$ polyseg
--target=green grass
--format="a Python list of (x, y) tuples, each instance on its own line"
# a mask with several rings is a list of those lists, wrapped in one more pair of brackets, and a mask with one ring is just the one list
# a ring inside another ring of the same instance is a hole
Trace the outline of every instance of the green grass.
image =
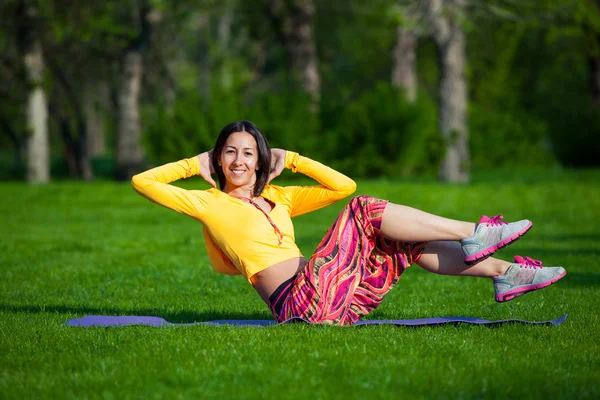
[[(496, 319), (514, 318), (540, 320), (570, 314), (561, 327), (510, 325), (493, 328), (464, 325), (416, 328), (386, 326), (336, 327), (294, 325), (262, 328), (205, 326), (156, 328), (140, 327), (83, 329), (63, 326), (67, 319), (94, 314), (119, 315), (156, 315), (177, 323), (216, 319), (269, 319), (271, 314), (244, 278), (218, 275), (210, 267), (203, 246), (201, 224), (143, 200), (127, 186), (106, 182), (92, 184), (65, 182), (38, 187), (6, 182), (0, 188), (0, 399), (41, 398), (404, 398), (596, 398), (600, 397), (600, 171), (566, 172), (559, 175), (532, 177), (506, 184), (496, 177), (480, 177), (470, 187), (430, 183), (359, 182), (358, 193), (371, 194), (453, 218), (475, 220), (482, 214), (503, 213), (508, 220), (531, 218), (536, 226), (526, 237), (498, 254), (507, 259), (518, 253), (567, 267), (568, 276), (557, 284), (505, 304), (495, 304), (490, 280), (437, 276), (412, 266), (370, 319), (394, 319), (445, 316), (468, 316)], [(304, 254), (309, 256), (343, 205), (339, 204), (296, 219), (297, 241)], [(201, 183), (192, 181), (184, 186), (197, 187)]]

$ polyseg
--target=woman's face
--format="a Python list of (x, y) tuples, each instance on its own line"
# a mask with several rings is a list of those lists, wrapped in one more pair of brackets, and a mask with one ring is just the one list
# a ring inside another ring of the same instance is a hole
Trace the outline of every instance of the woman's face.
[(246, 132), (233, 132), (227, 139), (220, 156), (219, 162), (226, 179), (226, 183), (224, 191), (228, 192), (236, 188), (243, 187), (253, 188), (256, 181), (256, 172), (258, 169), (258, 151), (256, 141), (252, 135)]

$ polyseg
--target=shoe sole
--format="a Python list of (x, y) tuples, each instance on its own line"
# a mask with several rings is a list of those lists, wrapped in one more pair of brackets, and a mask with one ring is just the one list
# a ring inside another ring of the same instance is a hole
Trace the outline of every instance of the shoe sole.
[(532, 221), (526, 227), (501, 241), (498, 243), (485, 249), (471, 255), (465, 258), (465, 264), (469, 265), (473, 265), (478, 263), (488, 258), (494, 253), (500, 249), (505, 247), (511, 244), (526, 234), (532, 227)]
[(549, 286), (554, 283), (561, 279), (566, 275), (566, 270), (562, 274), (548, 281), (544, 282), (534, 285), (524, 286), (513, 289), (499, 295), (496, 295), (495, 298), (496, 302), (504, 302), (512, 300), (525, 294), (529, 292), (533, 291)]

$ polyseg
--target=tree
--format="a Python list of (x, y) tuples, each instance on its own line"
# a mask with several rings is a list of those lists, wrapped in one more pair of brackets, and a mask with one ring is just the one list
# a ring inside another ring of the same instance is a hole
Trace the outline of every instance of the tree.
[(465, 76), (465, 35), (460, 25), (465, 0), (426, 0), (426, 17), (431, 27), (431, 32), (438, 50), (440, 69), (440, 78), (438, 94), (439, 110), (439, 128), (445, 144), (446, 153), (442, 161), (440, 172), (440, 180), (454, 182), (467, 182), (469, 178), (469, 159), (468, 132), (466, 120), (467, 90)]
[(589, 84), (592, 103), (596, 109), (600, 110), (600, 0), (591, 3), (589, 8), (590, 14), (586, 29), (588, 33), (590, 44), (590, 53), (589, 57), (590, 73)]
[(35, 3), (24, 0), (20, 0), (17, 5), (16, 12), (18, 31), (18, 43), (26, 73), (28, 88), (26, 117), (27, 121), (28, 133), (26, 144), (27, 162), (27, 181), (31, 183), (41, 183), (48, 182), (50, 178), (48, 124), (48, 107), (43, 84), (45, 71), (44, 64), (44, 57), (41, 44), (38, 35), (34, 28), (36, 26), (37, 10)]
[(314, 110), (317, 111), (320, 98), (320, 85), (319, 60), (317, 54), (313, 28), (315, 11), (313, 0), (268, 0), (267, 12), (270, 17), (273, 27), (286, 52), (288, 60), (288, 69), (299, 82), (303, 90), (310, 95)]
[(105, 151), (105, 133), (100, 114), (106, 107), (107, 90), (109, 83), (115, 75), (113, 65), (120, 54), (128, 37), (127, 32), (128, 26), (121, 20), (119, 10), (112, 1), (90, 4), (73, 4), (66, 0), (48, 0), (45, 4), (43, 20), (44, 28), (49, 34), (45, 35), (43, 43), (48, 55), (47, 59), (53, 90), (50, 105), (55, 125), (62, 141), (62, 152), (69, 166), (71, 177), (92, 180), (94, 175), (90, 159)]
[(85, 86), (84, 101), (84, 110), (86, 121), (87, 134), (86, 149), (87, 156), (91, 159), (106, 154), (106, 128), (103, 120), (109, 103), (109, 90), (108, 85), (104, 82), (99, 83), (90, 83)]
[(150, 4), (146, 0), (135, 4), (132, 12), (137, 34), (130, 42), (125, 51), (122, 60), (117, 99), (118, 104), (117, 115), (118, 124), (117, 133), (115, 176), (117, 180), (129, 180), (134, 175), (141, 170), (143, 159), (143, 152), (141, 142), (141, 133), (139, 109), (139, 101), (143, 70), (143, 53), (148, 45), (150, 40), (151, 27), (149, 18), (151, 10)]
[(416, 24), (418, 19), (413, 15), (416, 12), (415, 7), (408, 7), (401, 11), (401, 21), (396, 30), (396, 42), (392, 54), (393, 63), (392, 70), (392, 85), (397, 88), (402, 88), (406, 93), (407, 98), (410, 102), (414, 102), (417, 97), (417, 76), (416, 53), (418, 34)]
[(0, 88), (0, 131), (0, 144), (8, 145), (14, 153), (13, 168), (16, 171), (26, 164), (27, 158), (26, 144), (27, 132), (27, 123), (25, 111), (28, 95), (28, 86), (26, 82), (26, 76), (22, 53), (18, 47), (18, 39), (17, 28), (20, 22), (16, 10), (17, 1), (0, 3), (0, 80), (2, 84)]

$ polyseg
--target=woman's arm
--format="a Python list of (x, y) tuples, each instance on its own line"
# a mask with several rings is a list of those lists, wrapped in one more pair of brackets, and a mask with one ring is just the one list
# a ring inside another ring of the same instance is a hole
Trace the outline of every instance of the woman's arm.
[(200, 156), (196, 156), (160, 166), (141, 173), (132, 177), (132, 186), (136, 192), (153, 202), (178, 212), (195, 217), (201, 217), (208, 206), (209, 197), (202, 191), (195, 191), (193, 192), (168, 184), (177, 180), (200, 174)]
[(299, 172), (314, 179), (322, 185), (318, 186), (293, 186), (284, 188), (291, 201), (292, 207), (291, 217), (299, 215), (327, 206), (352, 194), (356, 189), (356, 184), (353, 180), (339, 172), (318, 162), (302, 156), (295, 152), (287, 151), (285, 155), (285, 168), (291, 169), (294, 173)]

